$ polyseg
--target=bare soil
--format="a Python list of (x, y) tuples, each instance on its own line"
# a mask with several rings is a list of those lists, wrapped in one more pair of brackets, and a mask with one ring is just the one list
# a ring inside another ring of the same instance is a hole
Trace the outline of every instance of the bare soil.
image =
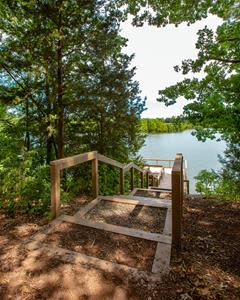
[(113, 262), (127, 265), (127, 266), (136, 268), (140, 270), (151, 271), (151, 269), (156, 250), (157, 244), (156, 242), (146, 240), (96, 229), (74, 224), (62, 222), (53, 233), (49, 234), (45, 242), (50, 243), (66, 249)]
[(148, 231), (155, 233), (162, 233), (164, 226), (166, 217), (167, 209), (163, 208), (149, 207), (145, 206), (128, 204), (116, 203), (109, 201), (105, 201), (103, 200), (98, 204), (83, 217), (91, 221), (102, 222), (122, 226), (132, 228)]
[(95, 268), (88, 268), (78, 264), (63, 262), (60, 257), (50, 258), (40, 252), (36, 255), (25, 249), (24, 243), (34, 232), (38, 232), (47, 227), (47, 220), (39, 218), (32, 218), (20, 215), (12, 217), (8, 217), (0, 210), (0, 299), (22, 299), (30, 300), (37, 299), (91, 299), (102, 300), (119, 299), (150, 300), (154, 299), (163, 300), (240, 300), (240, 258), (239, 254), (240, 244), (240, 203), (229, 202), (220, 203), (213, 199), (207, 199), (191, 196), (184, 202), (182, 250), (178, 255), (174, 249), (172, 256), (171, 271), (160, 283), (151, 283), (139, 277), (130, 279), (126, 273), (119, 274), (103, 272)]

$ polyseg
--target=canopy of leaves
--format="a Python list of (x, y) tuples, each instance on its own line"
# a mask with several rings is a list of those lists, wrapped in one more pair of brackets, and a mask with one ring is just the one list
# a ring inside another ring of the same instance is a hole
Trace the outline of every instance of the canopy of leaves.
[[(116, 159), (127, 161), (130, 155), (134, 155), (142, 144), (143, 140), (138, 132), (137, 125), (145, 104), (144, 100), (139, 96), (140, 92), (138, 84), (134, 79), (135, 69), (130, 66), (132, 57), (121, 52), (127, 41), (119, 33), (120, 22), (126, 18), (125, 13), (117, 7), (115, 1), (41, 0), (3, 0), (0, 4), (0, 91), (1, 109), (0, 142), (3, 146), (0, 150), (1, 180), (0, 197), (14, 201), (25, 201), (27, 210), (33, 209), (32, 197), (25, 197), (33, 188), (34, 197), (40, 201), (46, 190), (45, 182), (49, 183), (48, 164), (51, 160), (65, 156), (92, 150), (97, 150)], [(71, 176), (69, 173), (65, 178), (66, 183)], [(47, 172), (40, 172), (41, 167)], [(44, 183), (42, 190), (40, 182)], [(20, 183), (18, 188), (16, 182)]]
[(168, 105), (174, 104), (181, 95), (189, 100), (194, 100), (184, 108), (185, 114), (194, 125), (198, 125), (201, 127), (197, 131), (197, 137), (204, 139), (207, 137), (213, 138), (215, 132), (220, 132), (224, 139), (235, 142), (239, 141), (240, 107), (239, 94), (240, 96), (240, 87), (239, 83), (240, 77), (240, 25), (239, 21), (240, 9), (238, 1), (224, 1), (222, 4), (222, 10), (218, 9), (213, 5), (212, 11), (221, 16), (224, 20), (215, 33), (210, 29), (206, 27), (198, 32), (198, 40), (196, 44), (198, 51), (198, 56), (196, 60), (192, 60), (188, 59), (182, 62), (182, 66), (175, 66), (177, 72), (182, 71), (183, 75), (191, 72), (196, 73), (204, 70), (205, 76), (201, 79), (196, 78), (190, 79), (186, 79), (159, 92), (160, 96), (158, 100)]

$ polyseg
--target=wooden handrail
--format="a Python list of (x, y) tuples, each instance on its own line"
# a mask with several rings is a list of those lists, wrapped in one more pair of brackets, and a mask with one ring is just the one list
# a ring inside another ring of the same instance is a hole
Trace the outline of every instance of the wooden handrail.
[(133, 168), (135, 164), (132, 162), (130, 163), (126, 165), (125, 165), (124, 169), (124, 173), (128, 171), (132, 168)]
[(124, 164), (121, 163), (117, 161), (107, 157), (98, 153), (97, 152), (97, 156), (98, 160), (104, 163), (120, 168), (124, 168)]
[(167, 159), (153, 158), (142, 158), (143, 161), (157, 161), (170, 162), (168, 161), (173, 162), (176, 160), (171, 159)]
[(51, 161), (50, 165), (53, 165), (61, 170), (67, 168), (78, 165), (79, 164), (95, 159), (97, 155), (97, 151), (91, 151), (93, 152), (89, 152), (73, 156), (65, 158), (52, 161)]
[(79, 164), (84, 163), (88, 161), (92, 161), (92, 189), (94, 197), (98, 196), (99, 189), (98, 184), (98, 161), (111, 165), (120, 169), (120, 193), (124, 195), (124, 175), (127, 171), (131, 170), (131, 189), (134, 189), (134, 170), (139, 171), (141, 176), (141, 188), (144, 184), (144, 174), (148, 174), (147, 175), (146, 181), (148, 189), (148, 182), (149, 170), (141, 168), (132, 162), (126, 165), (100, 154), (96, 151), (94, 151), (85, 153), (57, 160), (51, 161), (50, 165), (51, 169), (51, 207), (52, 215), (54, 218), (58, 216), (61, 204), (60, 199), (60, 184), (61, 170), (78, 165)]

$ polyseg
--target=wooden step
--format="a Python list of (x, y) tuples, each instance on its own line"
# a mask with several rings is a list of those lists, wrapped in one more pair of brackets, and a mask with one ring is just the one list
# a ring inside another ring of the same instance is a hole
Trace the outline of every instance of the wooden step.
[(140, 205), (154, 207), (167, 207), (165, 208), (171, 207), (171, 200), (158, 199), (146, 197), (135, 196), (129, 195), (131, 196), (123, 195), (117, 195), (115, 196), (99, 196), (99, 199), (105, 200), (114, 202), (131, 204), (136, 205)]
[(58, 217), (59, 220), (71, 223), (89, 227), (93, 228), (112, 232), (125, 235), (144, 239), (163, 243), (170, 244), (171, 244), (171, 237), (166, 235), (162, 234), (153, 233), (126, 227), (119, 226), (105, 223), (102, 223), (94, 222), (74, 216), (62, 215)]

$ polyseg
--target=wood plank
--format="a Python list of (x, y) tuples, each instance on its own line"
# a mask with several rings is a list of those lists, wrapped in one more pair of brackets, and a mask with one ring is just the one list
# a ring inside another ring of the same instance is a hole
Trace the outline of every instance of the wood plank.
[(131, 228), (124, 227), (110, 224), (102, 223), (98, 223), (76, 217), (66, 215), (62, 215), (58, 218), (63, 221), (72, 223), (97, 229), (113, 232), (119, 234), (121, 234), (138, 238), (159, 242), (161, 241), (163, 243), (171, 244), (171, 239), (170, 237), (165, 235), (148, 232)]
[(165, 224), (163, 232), (163, 234), (168, 235), (172, 235), (172, 208), (169, 207), (167, 211), (166, 219), (165, 220)]
[(144, 174), (145, 173), (141, 172), (141, 188), (144, 188)]
[[(119, 196), (114, 196), (114, 198), (118, 198), (130, 200), (139, 201), (145, 204), (150, 203), (156, 204), (161, 203), (169, 205), (171, 205), (171, 200), (162, 198), (155, 198), (139, 196), (129, 195), (117, 195)], [(108, 196), (106, 197), (110, 197), (112, 196)]]
[(57, 160), (51, 162), (50, 164), (53, 165), (58, 166), (58, 167), (60, 170), (74, 166), (78, 164), (92, 160), (97, 157), (97, 152), (95, 151), (91, 151), (93, 152), (88, 152), (86, 153), (73, 156)]
[[(142, 191), (157, 192), (164, 192), (165, 194), (166, 190), (165, 189), (161, 189), (156, 187), (155, 189), (155, 187), (153, 188), (149, 187), (151, 188), (146, 189), (148, 188), (135, 188), (134, 190), (135, 194), (138, 190)], [(133, 193), (129, 194), (130, 195)], [(171, 193), (170, 191), (169, 193)]]
[(166, 159), (152, 158), (144, 158), (141, 160), (146, 161), (155, 161), (170, 162), (174, 162), (174, 159)]
[(98, 178), (98, 160), (95, 158), (96, 159), (92, 160), (92, 193), (94, 198), (97, 198), (98, 196), (99, 191)]
[(146, 172), (146, 171), (135, 164), (133, 164), (134, 169), (140, 172), (144, 172), (142, 171)]
[(99, 203), (100, 203), (101, 200), (98, 198), (97, 198), (93, 200), (88, 204), (82, 208), (76, 213), (75, 213), (74, 217), (81, 217), (83, 216), (88, 212)]
[(154, 207), (165, 208), (171, 207), (171, 201), (167, 200), (158, 199), (150, 198), (139, 197), (139, 199), (134, 199), (133, 197), (135, 196), (125, 196), (118, 195), (117, 197), (107, 196), (100, 196), (99, 198), (103, 200), (121, 203), (127, 204), (138, 205)]
[(133, 192), (134, 188), (134, 168), (131, 168), (130, 183), (131, 189)]
[(146, 186), (148, 190), (149, 187), (149, 172), (147, 172), (146, 175)]
[(124, 194), (124, 173), (122, 167), (120, 170), (120, 194), (124, 195), (122, 194)]
[(152, 268), (152, 273), (159, 273), (163, 274), (168, 272), (169, 270), (170, 261), (171, 255), (171, 244), (166, 244), (159, 242), (157, 246), (156, 252)]
[(51, 210), (52, 218), (56, 218), (58, 216), (61, 204), (60, 199), (60, 170), (58, 166), (53, 164), (50, 166), (51, 178)]
[(137, 191), (138, 190), (140, 189), (138, 188), (134, 188), (129, 195), (130, 197), (130, 195), (134, 195)]
[(180, 249), (181, 247), (181, 233), (182, 213), (182, 202), (183, 192), (182, 187), (183, 189), (182, 170), (183, 158), (181, 154), (177, 154), (176, 157), (172, 171), (172, 236), (173, 242), (176, 248)]
[(132, 169), (132, 168), (134, 164), (133, 162), (132, 162), (128, 164), (124, 167), (123, 171), (124, 169), (124, 173), (125, 173), (131, 169)]
[(117, 161), (107, 157), (98, 153), (97, 156), (98, 160), (104, 163), (120, 168), (124, 168), (124, 164), (121, 163)]

